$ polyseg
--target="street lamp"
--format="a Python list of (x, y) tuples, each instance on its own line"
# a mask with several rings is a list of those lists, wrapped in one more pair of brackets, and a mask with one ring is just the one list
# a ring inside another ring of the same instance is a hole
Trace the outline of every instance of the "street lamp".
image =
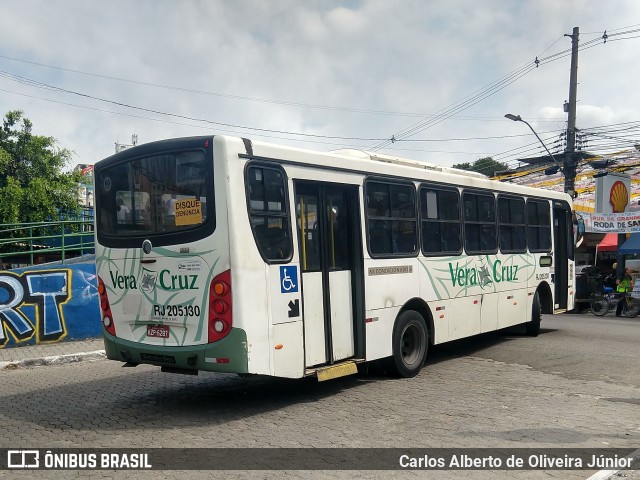
[(535, 131), (531, 125), (526, 121), (522, 119), (520, 115), (506, 114), (504, 117), (513, 121), (525, 123), (531, 130), (542, 145), (558, 168), (564, 177), (565, 173), (561, 165), (549, 150), (545, 144)]

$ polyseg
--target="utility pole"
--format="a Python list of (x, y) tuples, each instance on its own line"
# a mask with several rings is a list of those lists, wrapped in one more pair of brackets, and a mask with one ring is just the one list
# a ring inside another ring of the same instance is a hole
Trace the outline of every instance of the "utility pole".
[(572, 35), (564, 34), (572, 39), (572, 49), (571, 62), (570, 83), (568, 113), (567, 140), (565, 151), (564, 169), (565, 181), (564, 191), (573, 197), (575, 192), (575, 182), (577, 161), (576, 160), (575, 146), (576, 142), (576, 113), (577, 91), (578, 48), (579, 36), (579, 27), (574, 27)]
[[(575, 149), (576, 139), (576, 113), (577, 91), (578, 48), (579, 36), (579, 27), (574, 27), (571, 35), (564, 34), (572, 39), (572, 48), (569, 99), (568, 108), (567, 143), (565, 150), (564, 170), (565, 180), (565, 192), (573, 197), (575, 193), (575, 183), (577, 162)], [(618, 277), (622, 276), (624, 270), (625, 258), (624, 254), (617, 253), (617, 262), (616, 273)], [(623, 244), (626, 239), (626, 234), (622, 233), (618, 235), (618, 247)]]

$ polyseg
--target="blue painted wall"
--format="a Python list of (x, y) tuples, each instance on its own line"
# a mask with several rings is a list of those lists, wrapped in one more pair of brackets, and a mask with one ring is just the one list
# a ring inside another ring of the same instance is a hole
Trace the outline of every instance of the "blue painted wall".
[(97, 286), (95, 263), (68, 265), (43, 265), (8, 271), (0, 271), (0, 348), (6, 348), (15, 346), (99, 337), (102, 333)]

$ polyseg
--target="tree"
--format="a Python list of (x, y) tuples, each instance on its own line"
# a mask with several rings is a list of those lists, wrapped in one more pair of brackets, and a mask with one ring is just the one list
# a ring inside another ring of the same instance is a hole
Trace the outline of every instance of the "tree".
[(479, 159), (472, 163), (467, 162), (453, 165), (454, 168), (478, 172), (488, 176), (495, 176), (495, 173), (499, 171), (506, 170), (509, 168), (507, 164), (496, 161), (491, 157), (485, 157)]
[(69, 150), (59, 148), (57, 140), (52, 137), (32, 135), (32, 122), (23, 116), (23, 111), (9, 111), (5, 116), (0, 131), (0, 224), (64, 220), (76, 217), (79, 212), (78, 185), (80, 174), (62, 171), (73, 155)]

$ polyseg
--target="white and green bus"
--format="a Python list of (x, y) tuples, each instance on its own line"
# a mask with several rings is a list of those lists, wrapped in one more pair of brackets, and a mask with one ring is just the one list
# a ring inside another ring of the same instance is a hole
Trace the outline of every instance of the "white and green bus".
[(102, 319), (107, 357), (130, 365), (151, 364), (170, 372), (196, 373), (200, 370), (297, 378), (314, 375), (320, 380), (356, 372), (356, 364), (385, 358), (399, 376), (410, 377), (420, 372), (430, 346), (520, 324), (527, 335), (538, 336), (542, 313), (559, 313), (574, 308), (574, 233), (571, 198), (565, 194), (493, 181), (480, 174), (392, 157), (355, 151), (315, 152), (226, 136), (209, 136), (164, 140), (127, 149), (95, 164), (96, 258)]

